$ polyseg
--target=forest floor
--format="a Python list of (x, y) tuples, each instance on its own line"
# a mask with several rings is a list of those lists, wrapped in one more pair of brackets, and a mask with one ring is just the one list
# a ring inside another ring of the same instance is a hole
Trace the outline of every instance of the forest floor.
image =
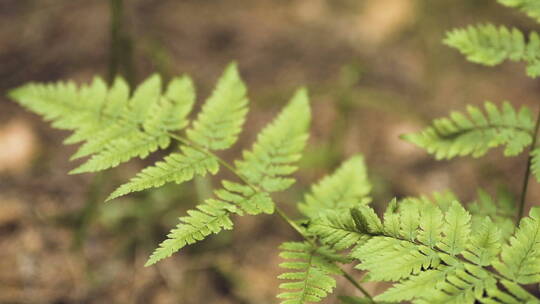
[[(464, 203), (474, 201), (478, 187), (494, 194), (501, 185), (514, 194), (520, 190), (526, 156), (504, 159), (498, 150), (479, 160), (467, 158), (440, 162), (397, 137), (401, 134), (418, 130), (434, 118), (486, 100), (538, 107), (538, 84), (526, 77), (522, 65), (506, 64), (492, 69), (469, 64), (455, 51), (441, 44), (445, 31), (458, 26), (489, 21), (513, 25), (528, 30), (536, 25), (519, 13), (504, 8), (489, 0), (414, 0), (406, 1), (304, 0), (214, 1), (137, 0), (125, 1), (123, 27), (128, 49), (120, 55), (136, 84), (155, 71), (167, 78), (188, 72), (196, 82), (200, 105), (227, 63), (235, 59), (249, 88), (251, 109), (245, 132), (233, 150), (222, 155), (231, 160), (244, 147), (248, 147), (261, 127), (273, 117), (298, 86), (305, 85), (310, 89), (313, 117), (310, 141), (293, 189), (278, 197), (284, 208), (294, 216), (295, 206), (311, 183), (333, 170), (339, 163), (355, 153), (363, 153), (369, 168), (375, 208), (381, 209), (391, 198), (428, 194), (434, 191), (453, 190)], [(278, 218), (268, 216), (239, 218), (234, 232), (223, 233), (150, 268), (142, 267), (147, 257), (189, 207), (208, 196), (211, 177), (103, 203), (110, 191), (158, 157), (131, 163), (106, 173), (71, 176), (66, 173), (76, 165), (67, 160), (77, 147), (61, 145), (67, 133), (52, 128), (5, 97), (8, 90), (31, 81), (52, 81), (72, 79), (79, 83), (89, 82), (94, 75), (106, 76), (110, 68), (110, 18), (108, 1), (57, 0), (2, 0), (0, 8), (0, 303), (178, 303), (187, 304), (210, 303), (276, 303), (279, 243), (297, 238), (296, 234)], [(336, 295), (357, 293), (346, 282), (340, 280)], [(540, 186), (532, 186), (528, 202), (540, 200)], [(367, 289), (375, 295), (386, 287), (382, 285), (367, 284)]]

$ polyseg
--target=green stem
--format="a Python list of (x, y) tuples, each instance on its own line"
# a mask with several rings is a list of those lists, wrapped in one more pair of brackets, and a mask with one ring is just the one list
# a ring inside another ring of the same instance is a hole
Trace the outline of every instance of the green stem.
[(134, 85), (133, 47), (131, 39), (127, 33), (123, 30), (123, 21), (124, 11), (123, 0), (109, 0), (110, 6), (110, 54), (108, 74), (108, 80), (112, 83), (114, 79), (118, 74), (122, 74), (130, 85)]
[[(215, 158), (218, 162), (226, 168), (248, 186), (252, 188), (255, 191), (261, 191), (258, 187), (249, 182), (240, 172), (226, 161), (214, 153), (210, 151), (205, 148), (198, 145), (186, 138), (176, 134), (169, 134), (171, 138), (200, 151), (210, 156)], [(317, 245), (307, 236), (299, 225), (290, 218), (289, 218), (287, 214), (277, 206), (275, 206), (276, 213), (291, 227), (304, 239), (313, 246), (316, 247)], [(342, 275), (366, 297), (373, 303), (375, 302), (370, 294), (350, 275), (340, 268)]]
[[(518, 213), (517, 216), (517, 223), (523, 217), (525, 208), (526, 198), (527, 194), (530, 175), (530, 170), (532, 162), (532, 157), (531, 153), (529, 153), (523, 181)], [(537, 140), (538, 135), (540, 127), (540, 106), (537, 114), (536, 121), (531, 148), (531, 152), (536, 148)]]

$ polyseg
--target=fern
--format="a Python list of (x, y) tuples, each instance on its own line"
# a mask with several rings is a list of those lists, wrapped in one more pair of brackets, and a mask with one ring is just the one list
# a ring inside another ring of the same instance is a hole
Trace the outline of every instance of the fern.
[[(297, 205), (301, 218), (292, 221), (278, 206), (271, 194), (288, 189), (296, 180), (291, 175), (297, 171), (297, 164), (306, 145), (311, 115), (307, 90), (300, 87), (273, 121), (258, 134), (252, 147), (230, 164), (216, 153), (230, 148), (237, 142), (248, 113), (247, 89), (234, 63), (227, 67), (193, 122), (188, 119), (196, 98), (194, 85), (188, 76), (173, 78), (162, 93), (162, 80), (158, 75), (151, 76), (130, 93), (130, 88), (122, 78), (117, 78), (110, 87), (98, 77), (91, 84), (78, 87), (69, 81), (50, 84), (29, 84), (11, 91), (10, 96), (28, 109), (41, 115), (55, 127), (74, 132), (65, 140), (66, 144), (82, 144), (71, 159), (89, 158), (71, 173), (97, 172), (115, 167), (136, 157), (144, 158), (160, 149), (177, 148), (160, 161), (143, 169), (134, 177), (111, 193), (107, 200), (173, 182), (179, 184), (207, 174), (217, 175), (221, 165), (235, 175), (236, 180), (221, 180), (220, 187), (213, 190), (213, 196), (191, 208), (148, 259), (146, 266), (152, 265), (209, 236), (233, 228), (235, 216), (278, 213), (304, 240), (282, 243), (280, 256), (287, 260), (279, 266), (286, 270), (278, 278), (287, 281), (279, 285), (282, 291), (278, 296), (284, 304), (320, 302), (331, 294), (337, 285), (334, 276), (342, 275), (367, 297), (340, 297), (344, 303), (384, 303), (408, 301), (415, 303), (540, 303), (530, 287), (540, 281), (540, 208), (532, 208), (529, 216), (521, 219), (517, 228), (513, 223), (517, 212), (512, 199), (499, 193), (495, 199), (480, 189), (476, 201), (465, 208), (451, 191), (392, 200), (380, 217), (369, 205), (371, 186), (363, 156), (357, 154), (346, 161), (332, 174), (315, 183)], [(468, 105), (467, 113), (453, 112), (447, 117), (434, 120), (431, 126), (417, 133), (404, 135), (404, 139), (426, 150), (438, 159), (449, 159), (459, 156), (481, 157), (495, 147), (504, 147), (504, 156), (516, 156), (531, 146), (530, 169), (540, 182), (540, 149), (534, 145), (538, 131), (530, 112), (525, 106), (517, 110), (506, 101), (500, 107), (486, 101), (483, 108)], [(456, 48), (471, 61), (493, 66), (507, 60), (525, 62), (529, 76), (540, 76), (540, 37), (533, 31), (527, 38), (518, 30), (488, 24), (449, 32), (444, 43)], [(393, 282), (391, 287), (373, 299), (339, 264), (357, 262), (356, 269), (367, 272), (364, 281)], [(498, 0), (505, 5), (517, 8), (538, 20), (540, 9), (534, 0)]]
[[(376, 222), (369, 207), (353, 209), (349, 217), (357, 223), (355, 232), (371, 238), (367, 242), (363, 241), (352, 253), (352, 257), (361, 261), (357, 268), (368, 271), (371, 281), (395, 281), (395, 285), (375, 298), (381, 301), (395, 302), (412, 300), (416, 303), (470, 303), (479, 302), (517, 303), (523, 299), (536, 303), (540, 302), (518, 284), (540, 283), (537, 252), (540, 248), (540, 242), (535, 238), (538, 232), (540, 209), (532, 208), (530, 217), (523, 219), (518, 230), (512, 238), (509, 244), (504, 245), (501, 252), (502, 239), (498, 228), (487, 216), (478, 230), (471, 231), (471, 215), (456, 201), (444, 213), (439, 207), (420, 200), (405, 200), (398, 204), (394, 203), (390, 205), (384, 216), (385, 220), (382, 229), (366, 223)], [(500, 274), (492, 273), (488, 267), (494, 267)], [(399, 229), (387, 229), (396, 225), (397, 218)], [(412, 215), (419, 210), (423, 210), (420, 215)], [(389, 216), (396, 213), (398, 217)], [(507, 285), (512, 287), (500, 288)]]
[(279, 264), (282, 268), (293, 271), (283, 273), (277, 277), (280, 279), (293, 281), (280, 284), (280, 288), (286, 290), (278, 295), (278, 298), (283, 299), (282, 304), (298, 304), (319, 302), (336, 288), (336, 280), (330, 275), (335, 274), (341, 274), (340, 270), (333, 263), (329, 258), (334, 255), (325, 248), (317, 248), (306, 242), (285, 242), (280, 247), (281, 251), (280, 256), (285, 259), (292, 260)]
[[(307, 94), (306, 89), (299, 89), (289, 103), (282, 111), (273, 122), (260, 133), (251, 151), (244, 152), (244, 158), (236, 162), (237, 166), (236, 172), (246, 183), (242, 184), (223, 180), (223, 188), (215, 191), (216, 199), (212, 198), (197, 207), (199, 211), (188, 212), (188, 216), (180, 218), (180, 224), (172, 230), (168, 237), (152, 255), (146, 265), (151, 265), (171, 255), (187, 245), (203, 239), (212, 233), (217, 233), (224, 229), (231, 229), (233, 225), (230, 216), (234, 214), (238, 215), (266, 213), (270, 214), (274, 212), (274, 203), (269, 193), (273, 191), (283, 190), (290, 186), (294, 180), (286, 176), (297, 170), (293, 163), (298, 160), (307, 138), (307, 129), (310, 117)], [(207, 107), (206, 111), (213, 112), (212, 107)], [(303, 117), (303, 119), (291, 119), (295, 117)], [(185, 178), (184, 173), (180, 178)]]
[(514, 232), (515, 226), (514, 222), (517, 213), (515, 201), (509, 194), (503, 191), (499, 191), (496, 200), (483, 190), (479, 188), (477, 196), (478, 196), (477, 200), (467, 205), (467, 208), (472, 215), (472, 229), (475, 230), (479, 229), (487, 215), (500, 229), (502, 239), (506, 240)]
[(535, 78), (540, 76), (540, 38), (536, 32), (531, 32), (527, 42), (524, 34), (516, 28), (509, 29), (504, 26), (497, 27), (490, 24), (485, 25), (471, 26), (464, 29), (456, 29), (448, 33), (444, 43), (457, 49), (466, 56), (469, 61), (489, 66), (493, 66), (501, 63), (506, 60), (526, 62), (527, 66), (527, 74), (531, 77)]
[(479, 108), (472, 106), (467, 107), (468, 116), (458, 112), (452, 112), (448, 118), (441, 118), (434, 120), (431, 126), (418, 133), (404, 135), (402, 138), (420, 147), (425, 149), (437, 159), (449, 159), (459, 156), (470, 155), (474, 157), (484, 156), (490, 149), (503, 145), (505, 146), (504, 152), (505, 156), (513, 156), (522, 152), (524, 148), (532, 144), (532, 135), (534, 131), (534, 123), (531, 113), (527, 108), (523, 107), (517, 112), (507, 101), (499, 108), (487, 101), (484, 106), (486, 114), (482, 112)]
[(214, 157), (205, 153), (189, 147), (182, 147), (182, 153), (172, 153), (164, 158), (164, 161), (157, 162), (155, 165), (145, 168), (127, 183), (121, 186), (112, 193), (106, 200), (110, 200), (129, 193), (162, 186), (166, 183), (173, 182), (178, 184), (193, 179), (195, 175), (205, 176), (207, 172), (215, 175), (219, 169), (219, 163)]
[(498, 0), (498, 2), (509, 7), (513, 7), (518, 9), (522, 11), (532, 18), (539, 22), (540, 22), (540, 5), (538, 1), (532, 0)]
[(317, 184), (312, 187), (310, 193), (306, 194), (303, 202), (298, 204), (299, 209), (306, 217), (314, 218), (319, 214), (325, 212), (326, 210), (345, 209), (356, 206), (359, 204), (368, 204), (371, 200), (368, 196), (371, 189), (371, 185), (367, 179), (367, 171), (362, 156), (358, 155), (353, 157), (346, 162), (333, 174), (323, 179)]
[(242, 160), (236, 161), (236, 166), (240, 174), (246, 177), (247, 181), (265, 191), (271, 192), (282, 191), (288, 188), (294, 183), (294, 179), (286, 177), (296, 171), (297, 167), (293, 165), (300, 158), (308, 137), (307, 129), (311, 119), (307, 93), (307, 89), (299, 89), (292, 98), (289, 105), (278, 116), (275, 121), (268, 126), (257, 136), (257, 140), (250, 151), (244, 151)]

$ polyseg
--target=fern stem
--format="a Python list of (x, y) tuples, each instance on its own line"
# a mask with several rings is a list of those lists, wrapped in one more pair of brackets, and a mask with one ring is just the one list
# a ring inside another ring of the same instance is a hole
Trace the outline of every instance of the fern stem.
[[(169, 133), (170, 137), (201, 152), (213, 157), (222, 165), (226, 168), (248, 186), (255, 191), (260, 191), (257, 186), (248, 181), (243, 175), (230, 164), (226, 161), (214, 153), (192, 142), (188, 139), (182, 136), (175, 134)], [(304, 239), (313, 246), (317, 248), (317, 244), (310, 238), (306, 235), (299, 225), (294, 222), (287, 214), (276, 205), (275, 208), (277, 214)], [(369, 292), (362, 287), (355, 279), (344, 270), (338, 266), (344, 278), (348, 281), (354, 286), (366, 297), (373, 303), (377, 303), (373, 299)]]
[[(525, 208), (526, 198), (528, 190), (529, 179), (531, 174), (530, 175), (530, 170), (532, 162), (532, 156), (529, 152), (529, 154), (523, 180), (522, 189), (520, 197), (519, 210), (517, 215), (516, 222), (518, 222), (523, 216)], [(531, 152), (535, 148), (537, 143), (537, 139), (540, 127), (540, 107), (539, 107), (536, 119), (535, 130), (534, 128), (533, 139), (532, 144), (530, 150)]]
[(232, 166), (226, 161), (214, 153), (204, 148), (199, 146), (188, 139), (178, 135), (169, 133), (170, 137), (201, 152), (213, 157), (222, 165), (230, 171), (249, 187), (256, 191), (259, 191), (259, 189), (248, 181)]
[(124, 29), (124, 24), (123, 20), (124, 16), (124, 6), (123, 0), (110, 0), (110, 54), (108, 72), (108, 79), (111, 83), (117, 75), (122, 74), (124, 75), (130, 85), (134, 85), (133, 45), (132, 40), (128, 34)]

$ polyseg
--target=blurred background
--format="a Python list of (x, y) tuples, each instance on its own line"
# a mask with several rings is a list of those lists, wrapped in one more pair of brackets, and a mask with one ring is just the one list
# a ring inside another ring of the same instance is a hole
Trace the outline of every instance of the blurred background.
[[(374, 206), (380, 210), (391, 198), (451, 189), (464, 202), (474, 201), (479, 186), (494, 194), (500, 186), (517, 195), (520, 190), (526, 157), (504, 158), (498, 149), (479, 161), (468, 158), (436, 162), (423, 151), (397, 138), (400, 134), (418, 130), (434, 118), (488, 100), (529, 106), (537, 111), (539, 84), (525, 76), (524, 67), (516, 63), (487, 68), (468, 63), (455, 51), (441, 44), (446, 30), (472, 23), (490, 22), (513, 25), (526, 31), (539, 28), (534, 22), (518, 12), (497, 5), (494, 0), (226, 0), (0, 0), (0, 303), (241, 303), (276, 303), (280, 257), (276, 248), (282, 241), (297, 239), (297, 235), (276, 216), (240, 217), (233, 232), (225, 232), (188, 248), (154, 267), (142, 268), (148, 256), (185, 211), (211, 194), (212, 177), (141, 193), (104, 204), (105, 196), (143, 167), (160, 158), (160, 153), (144, 161), (134, 161), (102, 174), (67, 176), (67, 172), (77, 165), (67, 160), (77, 147), (61, 145), (66, 132), (58, 131), (6, 98), (6, 91), (30, 81), (54, 81), (73, 78), (78, 83), (88, 82), (95, 74), (107, 77), (120, 73), (135, 85), (155, 71), (167, 78), (187, 72), (196, 80), (199, 106), (228, 62), (236, 59), (248, 87), (251, 105), (247, 127), (236, 147), (222, 156), (230, 160), (251, 143), (259, 129), (272, 118), (287, 101), (296, 87), (306, 85), (310, 90), (314, 115), (309, 146), (297, 176), (298, 182), (290, 191), (278, 197), (281, 206), (294, 216), (295, 206), (311, 183), (335, 169), (342, 160), (356, 153), (364, 153), (373, 187)], [(336, 295), (356, 295), (356, 291), (340, 279)], [(540, 199), (539, 187), (533, 180), (528, 199), (529, 205)], [(367, 284), (366, 288), (375, 294), (385, 286)], [(337, 303), (335, 296), (325, 303)]]

